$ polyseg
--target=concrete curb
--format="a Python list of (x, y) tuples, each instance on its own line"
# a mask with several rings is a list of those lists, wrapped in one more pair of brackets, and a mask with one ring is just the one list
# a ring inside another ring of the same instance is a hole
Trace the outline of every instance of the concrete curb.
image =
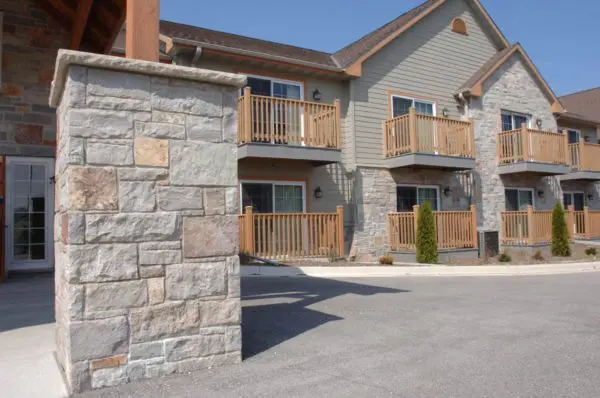
[(504, 266), (499, 265), (489, 266), (445, 266), (441, 265), (429, 266), (369, 266), (327, 267), (285, 267), (263, 266), (241, 266), (241, 277), (313, 277), (328, 278), (383, 277), (432, 276), (515, 276), (564, 274), (600, 271), (600, 262), (586, 262), (584, 263), (549, 264), (538, 265)]

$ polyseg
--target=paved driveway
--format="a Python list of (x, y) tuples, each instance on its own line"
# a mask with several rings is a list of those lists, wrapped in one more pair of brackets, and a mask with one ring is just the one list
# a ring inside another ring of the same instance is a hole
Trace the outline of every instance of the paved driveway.
[(247, 357), (243, 365), (216, 369), (184, 376), (135, 383), (122, 387), (87, 393), (85, 397), (337, 397), (345, 396), (464, 397), (600, 397), (600, 273), (530, 277), (422, 278), (370, 279), (344, 281), (309, 279), (248, 279), (243, 281), (244, 307), (244, 345)]

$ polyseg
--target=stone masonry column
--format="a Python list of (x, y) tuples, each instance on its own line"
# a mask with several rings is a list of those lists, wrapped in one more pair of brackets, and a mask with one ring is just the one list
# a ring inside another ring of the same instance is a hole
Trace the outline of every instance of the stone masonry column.
[(59, 51), (50, 102), (57, 109), (58, 135), (56, 170), (55, 250), (56, 254), (56, 330), (57, 356), (71, 392), (75, 392), (125, 383), (134, 380), (241, 362), (241, 322), (238, 239), (236, 107), (239, 89), (247, 81), (244, 76), (80, 52)]

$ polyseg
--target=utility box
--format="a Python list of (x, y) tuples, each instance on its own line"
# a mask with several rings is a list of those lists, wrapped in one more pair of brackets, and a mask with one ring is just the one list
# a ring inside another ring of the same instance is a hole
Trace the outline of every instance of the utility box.
[(479, 258), (493, 257), (499, 254), (499, 231), (478, 231)]

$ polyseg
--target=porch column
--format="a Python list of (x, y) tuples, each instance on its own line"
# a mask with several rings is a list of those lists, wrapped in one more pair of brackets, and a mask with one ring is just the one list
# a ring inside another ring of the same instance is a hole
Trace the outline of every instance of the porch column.
[(241, 362), (240, 291), (239, 280), (237, 183), (236, 106), (239, 89), (247, 82), (244, 76), (137, 60), (61, 50), (58, 56), (50, 103), (57, 108), (58, 130), (56, 181), (55, 249), (56, 257), (56, 328), (57, 356), (71, 392), (116, 385), (140, 379)]

